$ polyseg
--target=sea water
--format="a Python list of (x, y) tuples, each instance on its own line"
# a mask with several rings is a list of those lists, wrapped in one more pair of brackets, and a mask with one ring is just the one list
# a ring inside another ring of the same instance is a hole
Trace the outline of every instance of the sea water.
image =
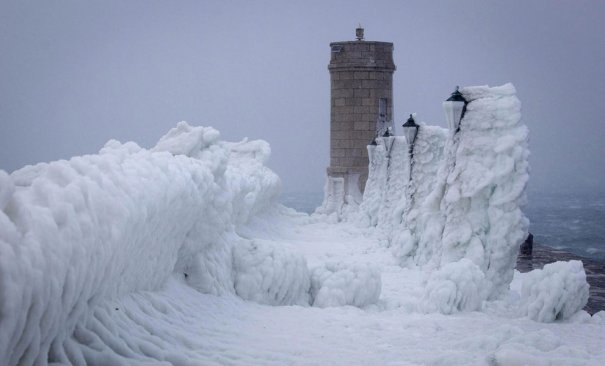
[(528, 205), (523, 209), (530, 220), (530, 231), (534, 236), (534, 242), (565, 250), (584, 257), (605, 260), (605, 194), (599, 193), (555, 193), (529, 192), (528, 197)]
[[(534, 236), (534, 242), (540, 244), (568, 251), (581, 256), (605, 261), (605, 194), (599, 193), (547, 193), (534, 191), (528, 194), (528, 204), (523, 210), (530, 220), (530, 231)], [(283, 204), (302, 212), (311, 213), (323, 202), (323, 192), (291, 192), (283, 194), (281, 200)]]

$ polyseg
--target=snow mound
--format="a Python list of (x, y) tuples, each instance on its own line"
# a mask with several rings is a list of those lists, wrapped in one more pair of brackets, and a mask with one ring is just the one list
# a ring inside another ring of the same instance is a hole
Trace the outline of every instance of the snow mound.
[(361, 307), (376, 303), (380, 297), (381, 289), (381, 275), (379, 270), (374, 266), (367, 264), (348, 264), (340, 262), (330, 262), (320, 266), (313, 268), (311, 272), (311, 296), (313, 300), (313, 306), (322, 307), (332, 307), (349, 305)]
[(590, 349), (572, 348), (565, 344), (560, 337), (549, 330), (545, 329), (541, 329), (536, 331), (519, 331), (519, 334), (514, 335), (500, 344), (493, 354), (487, 357), (493, 365), (533, 365), (537, 366), (564, 365), (600, 365), (602, 361), (601, 355), (591, 354)]
[(483, 302), (487, 297), (485, 276), (478, 266), (468, 259), (463, 259), (459, 261), (447, 264), (431, 274), (425, 288), (425, 292), (423, 298), (423, 307), (426, 312), (440, 312), (444, 314), (451, 314), (460, 311), (472, 311), (479, 310)]
[(236, 293), (244, 299), (268, 305), (309, 305), (310, 278), (305, 258), (301, 255), (290, 250), (286, 247), (259, 240), (252, 240), (243, 245), (236, 246), (233, 251), (234, 261), (235, 280), (234, 284)]
[(561, 261), (545, 265), (543, 269), (538, 269), (527, 273), (522, 277), (521, 294), (521, 311), (531, 319), (542, 322), (551, 322), (557, 320), (567, 319), (579, 311), (586, 305), (589, 295), (589, 286), (586, 280), (586, 275), (581, 261), (573, 260), (568, 262)]
[(601, 324), (605, 325), (605, 310), (602, 310), (598, 312), (594, 314), (593, 314), (590, 321), (595, 323), (596, 324)]
[[(157, 143), (155, 148), (146, 150), (131, 142), (122, 144), (114, 140), (108, 142), (98, 155), (87, 155), (50, 163), (24, 167), (10, 175), (0, 171), (0, 359), (0, 364), (6, 365), (54, 362), (82, 364), (83, 350), (69, 346), (69, 340), (77, 325), (83, 323), (102, 303), (143, 291), (160, 291), (171, 277), (183, 278), (193, 287), (207, 293), (234, 293), (232, 246), (242, 241), (234, 232), (235, 226), (246, 222), (255, 214), (274, 204), (280, 190), (279, 177), (262, 165), (270, 153), (267, 142), (254, 141), (231, 144), (220, 141), (218, 132), (211, 128), (190, 126), (182, 121)], [(276, 298), (286, 302), (298, 288), (287, 290), (288, 282), (278, 286), (260, 286), (258, 290), (272, 289)], [(302, 268), (300, 260), (291, 259), (281, 251), (275, 250), (284, 265), (296, 264)], [(239, 274), (248, 272), (239, 256)], [(284, 273), (305, 272), (288, 269)], [(266, 282), (275, 278), (267, 274)]]
[(240, 225), (248, 222), (250, 218), (263, 211), (274, 204), (281, 189), (281, 182), (278, 176), (264, 165), (269, 159), (271, 152), (269, 144), (265, 141), (259, 140), (251, 141), (245, 140), (235, 143), (225, 143), (230, 152), (229, 158), (230, 162), (226, 169), (225, 175), (228, 187), (234, 197), (230, 201), (232, 205), (233, 219), (235, 224)]
[(178, 268), (176, 272), (181, 273), (187, 284), (202, 293), (215, 295), (234, 294), (233, 257), (233, 246), (243, 240), (236, 235), (231, 234), (226, 237), (222, 237), (216, 241), (207, 245), (204, 250), (191, 254), (190, 258), (183, 266)]
[(174, 155), (183, 155), (196, 158), (201, 158), (204, 153), (204, 150), (219, 141), (220, 133), (215, 129), (211, 127), (195, 126), (191, 126), (185, 122), (181, 121), (157, 142), (156, 146), (151, 150), (155, 152), (169, 152)]

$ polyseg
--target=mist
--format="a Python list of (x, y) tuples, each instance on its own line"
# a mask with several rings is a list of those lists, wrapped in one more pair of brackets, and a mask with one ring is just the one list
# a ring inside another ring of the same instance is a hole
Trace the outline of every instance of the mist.
[(395, 126), (400, 126), (413, 111), (420, 121), (446, 127), (441, 104), (457, 86), (513, 83), (523, 104), (523, 120), (530, 130), (531, 190), (604, 193), (605, 126), (600, 119), (605, 115), (605, 44), (603, 40), (605, 1), (405, 1), (309, 1), (292, 3), (279, 1), (86, 1), (3, 1), (0, 5), (0, 168), (10, 172), (25, 165), (95, 153), (110, 139), (135, 142), (144, 147), (152, 147), (159, 137), (181, 120), (217, 128), (225, 140), (264, 139), (272, 145), (272, 157), (268, 165), (282, 177), (284, 191), (321, 192), (329, 159), (330, 82), (327, 67), (330, 57), (329, 42), (352, 40), (358, 23), (365, 28), (365, 40), (394, 42), (396, 71), (393, 78)]

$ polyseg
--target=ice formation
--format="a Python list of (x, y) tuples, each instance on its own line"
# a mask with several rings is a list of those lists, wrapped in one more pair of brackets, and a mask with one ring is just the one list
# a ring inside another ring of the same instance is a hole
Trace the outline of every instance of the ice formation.
[(380, 295), (381, 289), (381, 275), (379, 270), (374, 266), (366, 264), (348, 264), (340, 262), (329, 262), (314, 268), (311, 273), (311, 295), (313, 299), (313, 306), (325, 307), (351, 305), (361, 307), (376, 303)]
[[(246, 222), (250, 217), (275, 201), (280, 189), (280, 179), (263, 164), (270, 152), (268, 143), (260, 141), (229, 143), (219, 141), (219, 133), (212, 128), (192, 127), (182, 121), (157, 143), (156, 148), (145, 150), (132, 143), (110, 142), (97, 154), (23, 168), (10, 175), (0, 171), (0, 313), (2, 317), (0, 336), (1, 364), (58, 362), (80, 359), (75, 350), (65, 346), (76, 325), (88, 317), (97, 306), (130, 293), (161, 290), (170, 277), (182, 278), (201, 292), (217, 294), (238, 292), (252, 298), (251, 292), (241, 292), (241, 284), (258, 266), (252, 252), (239, 249), (235, 252), (235, 272), (233, 268), (233, 244), (246, 241), (233, 234), (233, 226)], [(263, 297), (257, 300), (274, 303), (296, 303), (300, 298), (279, 286), (266, 285), (261, 277), (256, 289), (270, 292), (271, 301)], [(274, 258), (285, 262), (272, 265), (276, 267), (294, 263), (303, 268), (302, 260), (283, 254)], [(289, 272), (305, 277), (306, 268), (297, 270), (288, 267)]]
[[(370, 165), (370, 175), (361, 210), (370, 225), (385, 226), (390, 245), (403, 261), (440, 268), (465, 258), (473, 262), (485, 275), (488, 298), (494, 299), (504, 295), (512, 278), (518, 248), (527, 235), (528, 221), (520, 210), (525, 201), (525, 189), (529, 178), (528, 169), (527, 129), (520, 120), (520, 104), (511, 83), (498, 87), (468, 87), (461, 90), (468, 103), (459, 131), (455, 134), (436, 127), (421, 126), (414, 149), (413, 164), (409, 163), (406, 144), (402, 142), (398, 159), (403, 163), (399, 165), (392, 162), (382, 145), (376, 146)], [(389, 188), (395, 184), (400, 185), (395, 189), (405, 193), (398, 195)], [(396, 217), (390, 217), (380, 211), (383, 207)], [(400, 183), (410, 176), (408, 185), (402, 188)]]
[(322, 205), (316, 209), (317, 214), (334, 215), (337, 221), (342, 215), (346, 200), (345, 195), (345, 179), (342, 177), (327, 177), (324, 187), (324, 197)]
[[(528, 221), (521, 210), (525, 200), (525, 189), (529, 178), (528, 169), (527, 128), (521, 122), (520, 103), (511, 84), (492, 88), (485, 86), (463, 88), (461, 92), (469, 102), (458, 133), (421, 124), (414, 146), (413, 157), (410, 163), (407, 143), (403, 137), (378, 138), (378, 145), (368, 147), (370, 156), (369, 177), (358, 217), (351, 217), (366, 225), (377, 227), (403, 265), (409, 264), (422, 266), (432, 272), (425, 288), (422, 307), (426, 311), (451, 312), (480, 309), (483, 301), (501, 298), (506, 295), (512, 277), (519, 246), (527, 235)], [(573, 271), (561, 264), (534, 276), (543, 280), (530, 286), (533, 290), (531, 297), (525, 290), (523, 297), (525, 313), (535, 320), (552, 321), (545, 313), (563, 320), (583, 307), (584, 296), (582, 292), (587, 286), (582, 267), (573, 266)], [(558, 287), (547, 279), (556, 277), (568, 284), (566, 290), (556, 291)]]
[(551, 322), (557, 320), (570, 318), (574, 314), (581, 310), (587, 304), (589, 293), (589, 286), (586, 281), (586, 275), (581, 261), (574, 260), (567, 262), (557, 262), (545, 265), (543, 269), (536, 269), (523, 275), (521, 291), (521, 312), (531, 319), (542, 322)]
[(402, 136), (376, 138), (377, 145), (368, 145), (369, 165), (369, 172), (362, 202), (359, 209), (362, 220), (367, 224), (384, 228), (390, 228), (399, 222), (401, 215), (396, 209), (406, 192), (405, 188), (408, 183), (409, 169), (408, 144)]
[[(432, 247), (427, 244), (427, 238), (435, 242), (439, 241), (441, 232), (431, 233), (423, 228), (421, 219), (432, 213), (432, 209), (428, 204), (430, 195), (434, 192), (437, 181), (436, 176), (442, 164), (444, 145), (448, 131), (439, 127), (422, 124), (419, 129), (413, 152), (413, 164), (410, 163), (408, 150), (409, 146), (405, 138), (395, 137), (397, 143), (391, 146), (397, 150), (391, 157), (383, 152), (387, 141), (383, 141), (375, 147), (370, 146), (370, 174), (360, 211), (361, 220), (383, 230), (396, 254), (401, 258), (416, 258), (416, 263), (425, 263), (430, 256)], [(422, 238), (424, 246), (418, 249)], [(388, 162), (394, 159), (398, 161)]]
[(243, 245), (235, 246), (234, 251), (235, 291), (240, 297), (263, 304), (274, 305), (309, 305), (310, 278), (306, 260), (302, 256), (282, 245), (276, 245), (258, 240), (252, 240)]
[(445, 218), (440, 255), (440, 264), (452, 262), (464, 258), (470, 259), (482, 269), (491, 285), (488, 297), (492, 299), (502, 295), (507, 290), (512, 278), (519, 246), (528, 235), (528, 220), (520, 209), (525, 202), (525, 191), (528, 180), (528, 160), (529, 153), (527, 148), (528, 130), (521, 122), (520, 103), (515, 94), (515, 89), (510, 83), (499, 87), (471, 87), (460, 90), (469, 102), (454, 146), (455, 164), (447, 176), (444, 194), (441, 203)]
[(483, 301), (487, 298), (487, 289), (485, 276), (478, 266), (468, 259), (461, 259), (460, 261), (449, 263), (439, 269), (431, 274), (425, 289), (423, 305), (425, 310), (430, 312), (437, 311), (445, 314), (449, 314), (460, 311), (471, 311), (480, 310)]
[(152, 359), (185, 364), (187, 359), (142, 346), (142, 339), (124, 346), (111, 304), (130, 298), (135, 302), (123, 309), (131, 317), (148, 310), (136, 300), (144, 291), (157, 294), (146, 298), (161, 313), (170, 306), (161, 298), (168, 285), (185, 284), (203, 294), (233, 296), (267, 305), (365, 306), (377, 302), (381, 290), (380, 272), (370, 267), (333, 265), (314, 270), (312, 291), (310, 273), (305, 258), (286, 244), (245, 237), (237, 231), (263, 212), (275, 209), (281, 183), (278, 177), (264, 165), (271, 151), (265, 141), (224, 142), (213, 128), (191, 126), (182, 121), (160, 139), (154, 148), (146, 150), (131, 142), (123, 144), (111, 139), (97, 154), (23, 168), (9, 175), (0, 170), (0, 365), (57, 363), (130, 364), (133, 359)]
[[(580, 262), (556, 263), (519, 277), (517, 302), (505, 297), (517, 249), (528, 228), (521, 210), (527, 178), (527, 129), (520, 123), (519, 104), (512, 84), (496, 88), (476, 87), (461, 89), (470, 104), (457, 135), (437, 127), (421, 125), (410, 165), (407, 142), (401, 137), (380, 138), (370, 150), (370, 176), (360, 209), (346, 205), (336, 183), (326, 201), (346, 221), (334, 226), (335, 217), (297, 215), (276, 205), (281, 180), (264, 165), (271, 151), (264, 141), (223, 142), (217, 130), (180, 123), (148, 151), (133, 143), (108, 142), (99, 154), (25, 167), (9, 175), (0, 170), (0, 365), (61, 364), (122, 365), (143, 364), (385, 364), (395, 360), (417, 364), (537, 363), (598, 364), (605, 356), (602, 351), (603, 312), (591, 316), (579, 311), (586, 302), (588, 285)], [(565, 328), (555, 323), (547, 330), (531, 321), (518, 326), (519, 315), (542, 322), (566, 320)], [(587, 331), (587, 335), (569, 337), (570, 329)], [(488, 308), (498, 316), (487, 313), (463, 313)], [(460, 314), (450, 318), (433, 312)], [(275, 308), (260, 305), (295, 305)], [(295, 331), (297, 342), (289, 340)]]
[(435, 126), (421, 125), (415, 143), (413, 164), (411, 173), (412, 177), (409, 182), (404, 200), (400, 201), (398, 211), (400, 218), (399, 224), (394, 230), (391, 241), (391, 245), (397, 255), (401, 258), (406, 258), (418, 264), (424, 264), (431, 258), (434, 244), (440, 240), (441, 232), (425, 225), (427, 219), (433, 215), (439, 216), (439, 204), (438, 200), (437, 177), (443, 166), (444, 148), (448, 130)]

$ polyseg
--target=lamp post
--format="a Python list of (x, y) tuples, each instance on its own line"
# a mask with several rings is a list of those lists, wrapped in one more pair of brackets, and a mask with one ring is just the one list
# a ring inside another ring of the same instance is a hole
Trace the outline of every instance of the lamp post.
[(403, 129), (403, 133), (408, 143), (408, 148), (410, 160), (410, 175), (409, 180), (411, 180), (412, 176), (413, 158), (413, 154), (414, 144), (420, 127), (415, 121), (411, 113), (410, 116), (406, 122), (402, 125)]
[(416, 123), (411, 113), (410, 116), (406, 122), (402, 125), (403, 129), (403, 133), (408, 143), (410, 156), (411, 158), (413, 155), (413, 150), (416, 137), (420, 126)]
[(454, 134), (458, 132), (460, 128), (460, 122), (464, 115), (466, 110), (466, 106), (468, 103), (461, 93), (459, 91), (457, 86), (456, 89), (447, 100), (443, 102), (443, 107), (445, 112), (447, 123), (449, 128)]

